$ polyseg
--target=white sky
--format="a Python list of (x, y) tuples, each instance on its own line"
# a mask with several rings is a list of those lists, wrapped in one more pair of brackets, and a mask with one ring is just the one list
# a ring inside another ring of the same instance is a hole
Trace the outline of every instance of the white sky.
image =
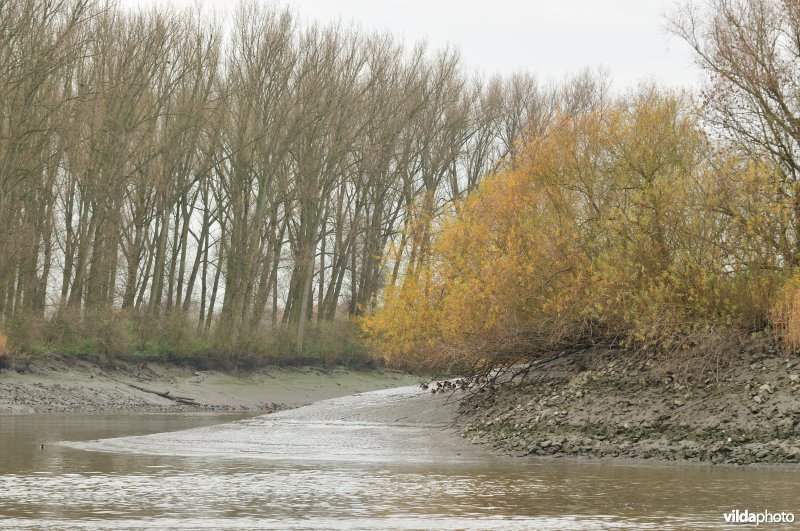
[[(654, 80), (666, 85), (691, 87), (699, 85), (701, 76), (686, 45), (666, 31), (667, 16), (675, 11), (676, 0), (272, 0), (263, 1), (293, 6), (303, 20), (355, 22), (365, 29), (387, 30), (410, 41), (425, 39), (434, 47), (453, 45), (461, 49), (465, 64), (486, 73), (508, 73), (518, 70), (529, 70), (544, 80), (558, 80), (585, 67), (603, 67), (609, 72), (616, 89), (624, 89), (644, 80)], [(193, 6), (197, 3), (223, 11), (234, 5), (234, 0), (121, 0), (124, 5), (150, 5), (156, 3)]]

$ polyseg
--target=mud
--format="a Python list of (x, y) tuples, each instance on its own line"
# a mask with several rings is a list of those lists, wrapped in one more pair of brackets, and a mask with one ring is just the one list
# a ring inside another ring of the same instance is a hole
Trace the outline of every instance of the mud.
[(786, 357), (768, 340), (753, 339), (701, 370), (671, 372), (664, 370), (665, 361), (657, 356), (620, 350), (592, 349), (558, 358), (531, 371), (526, 378), (472, 394), (461, 403), (459, 422), (462, 435), (472, 442), (491, 445), (500, 453), (523, 456), (534, 456), (649, 459), (672, 461), (692, 461), (734, 465), (756, 464), (797, 464), (800, 460), (800, 361), (797, 356)]
[(118, 364), (112, 369), (83, 361), (47, 358), (32, 361), (21, 370), (6, 369), (0, 372), (0, 414), (129, 412), (220, 411), (265, 411), (292, 408), (322, 400), (365, 391), (415, 384), (418, 380), (407, 374), (389, 371), (353, 371), (342, 368), (325, 369), (312, 367), (264, 369), (245, 374), (193, 370), (185, 367), (157, 364)]

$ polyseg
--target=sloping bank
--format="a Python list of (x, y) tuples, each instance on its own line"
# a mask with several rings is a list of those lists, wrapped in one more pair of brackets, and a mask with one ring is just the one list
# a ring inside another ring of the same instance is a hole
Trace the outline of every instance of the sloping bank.
[(536, 368), (523, 381), (497, 386), (493, 390), (474, 394), (461, 403), (459, 421), (462, 434), (472, 442), (490, 444), (502, 453), (523, 456), (576, 456), (602, 458), (611, 457), (698, 461), (719, 464), (790, 464), (800, 462), (800, 362), (797, 356), (785, 357), (767, 339), (753, 338), (733, 351), (684, 364), (622, 350), (592, 349), (555, 359)]
[(285, 409), (309, 404), (316, 401), (366, 391), (414, 384), (418, 379), (402, 373), (391, 371), (356, 371), (339, 367), (328, 369), (313, 367), (282, 368), (272, 367), (241, 374), (216, 371), (199, 371), (186, 367), (153, 363), (141, 364), (117, 363), (111, 368), (69, 358), (43, 358), (35, 360), (23, 370), (5, 370), (0, 373), (0, 414), (127, 412), (231, 411), (256, 411)]

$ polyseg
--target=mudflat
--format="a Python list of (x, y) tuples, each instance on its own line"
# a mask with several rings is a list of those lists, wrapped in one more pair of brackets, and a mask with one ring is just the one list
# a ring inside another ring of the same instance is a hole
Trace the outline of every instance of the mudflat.
[(102, 367), (86, 361), (44, 358), (32, 361), (23, 371), (5, 370), (0, 373), (0, 414), (64, 413), (193, 411), (198, 410), (221, 411), (241, 411), (276, 410), (296, 407), (322, 400), (360, 392), (416, 384), (418, 379), (402, 372), (374, 370), (370, 371), (354, 370), (338, 367), (328, 369), (313, 367), (284, 368), (272, 367), (241, 374), (216, 371), (200, 371), (187, 367), (150, 363), (135, 364), (117, 363), (114, 368)]

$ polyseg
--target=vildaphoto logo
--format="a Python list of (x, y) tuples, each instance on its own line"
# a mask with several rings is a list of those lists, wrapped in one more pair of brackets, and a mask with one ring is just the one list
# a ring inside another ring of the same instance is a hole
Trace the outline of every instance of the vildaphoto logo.
[(795, 519), (794, 513), (788, 512), (777, 512), (773, 513), (768, 511), (754, 512), (747, 510), (741, 510), (737, 509), (723, 514), (726, 523), (754, 524), (757, 526), (761, 524), (793, 523)]

